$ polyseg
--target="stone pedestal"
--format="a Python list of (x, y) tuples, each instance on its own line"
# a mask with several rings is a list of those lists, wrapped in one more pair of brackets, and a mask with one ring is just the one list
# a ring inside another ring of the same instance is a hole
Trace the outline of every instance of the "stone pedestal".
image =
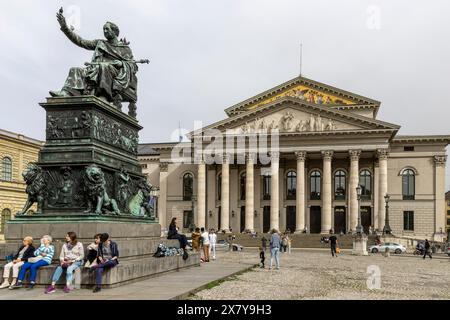
[(352, 255), (359, 255), (364, 256), (368, 255), (367, 246), (367, 240), (368, 240), (367, 236), (363, 234), (364, 235), (355, 235), (353, 238), (353, 244)]
[[(93, 96), (77, 96), (79, 97), (48, 98), (46, 103), (40, 104), (46, 111), (46, 142), (39, 154), (38, 164), (30, 164), (24, 172), (29, 203), (38, 202), (38, 212), (31, 214), (19, 214), (6, 224), (5, 237), (6, 243), (0, 246), (0, 260), (12, 253), (16, 253), (19, 246), (25, 236), (32, 236), (35, 240), (33, 245), (38, 246), (40, 238), (44, 235), (52, 236), (55, 249), (54, 264), (40, 268), (36, 284), (41, 285), (49, 284), (68, 232), (75, 232), (79, 241), (86, 247), (92, 242), (95, 235), (99, 233), (108, 233), (113, 241), (117, 242), (119, 250), (119, 265), (104, 274), (103, 287), (111, 287), (134, 281), (160, 273), (189, 266), (199, 265), (199, 255), (193, 252), (186, 261), (180, 256), (158, 258), (152, 257), (160, 243), (179, 248), (178, 240), (160, 239), (161, 228), (154, 216), (154, 210), (151, 206), (151, 187), (146, 181), (137, 158), (138, 132), (142, 128), (135, 118), (123, 113), (111, 104)], [(81, 274), (81, 286), (90, 286), (94, 284), (94, 273), (82, 267)]]

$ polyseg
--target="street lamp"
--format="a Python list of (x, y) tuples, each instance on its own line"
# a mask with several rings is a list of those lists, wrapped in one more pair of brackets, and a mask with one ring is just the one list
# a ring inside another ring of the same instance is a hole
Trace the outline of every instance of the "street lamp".
[(359, 184), (356, 188), (357, 193), (358, 207), (358, 223), (356, 227), (356, 234), (361, 235), (363, 234), (363, 228), (361, 224), (361, 210), (360, 203), (361, 199), (362, 189), (360, 185)]
[(391, 228), (389, 224), (389, 201), (390, 197), (387, 193), (384, 197), (385, 201), (385, 224), (383, 228), (383, 235), (386, 234), (391, 234)]

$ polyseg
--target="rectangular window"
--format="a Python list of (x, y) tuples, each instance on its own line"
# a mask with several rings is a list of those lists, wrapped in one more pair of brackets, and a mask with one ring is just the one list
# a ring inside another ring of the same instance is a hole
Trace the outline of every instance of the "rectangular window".
[(447, 219), (447, 225), (450, 225), (450, 219)]
[(450, 215), (450, 210), (447, 210), (447, 215)]
[(404, 146), (404, 151), (414, 151), (414, 146)]
[(147, 169), (147, 164), (141, 164), (142, 169)]
[(185, 210), (183, 213), (183, 228), (187, 229), (192, 227), (193, 225), (194, 227), (194, 216), (192, 210)]
[(414, 211), (404, 211), (403, 214), (404, 221), (404, 225), (403, 229), (409, 231), (414, 231)]

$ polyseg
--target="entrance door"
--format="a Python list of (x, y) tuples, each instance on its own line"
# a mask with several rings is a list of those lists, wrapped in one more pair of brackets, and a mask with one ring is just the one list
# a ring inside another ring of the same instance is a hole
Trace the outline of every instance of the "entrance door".
[(369, 206), (362, 206), (361, 209), (361, 224), (363, 227), (364, 233), (368, 234), (369, 230), (369, 228), (372, 224), (371, 213), (371, 207)]
[(289, 230), (290, 232), (294, 232), (296, 228), (296, 206), (287, 206), (286, 209), (286, 230)]
[(240, 212), (240, 232), (243, 232), (245, 229), (245, 206), (242, 206)]
[(340, 233), (341, 231), (344, 233), (346, 233), (346, 210), (344, 206), (337, 206), (339, 207), (335, 207), (334, 214), (334, 232), (336, 233)]
[(311, 206), (310, 209), (310, 233), (321, 233), (321, 207), (319, 206)]
[(265, 233), (269, 232), (270, 228), (270, 206), (264, 206), (263, 211), (263, 232)]

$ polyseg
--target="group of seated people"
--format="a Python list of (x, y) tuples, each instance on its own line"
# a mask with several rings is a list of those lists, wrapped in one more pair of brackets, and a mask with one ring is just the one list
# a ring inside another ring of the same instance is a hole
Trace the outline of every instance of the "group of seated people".
[[(97, 292), (101, 291), (102, 275), (105, 269), (109, 269), (115, 267), (118, 263), (118, 259), (119, 253), (117, 244), (110, 240), (108, 233), (96, 234), (94, 237), (94, 242), (87, 247), (88, 252), (85, 260), (85, 251), (82, 243), (77, 240), (77, 236), (75, 232), (68, 232), (65, 239), (66, 241), (62, 246), (59, 258), (58, 266), (54, 272), (51, 280), (51, 284), (46, 288), (45, 293), (48, 294), (56, 292), (56, 284), (65, 270), (66, 272), (66, 283), (63, 291), (68, 294), (72, 289), (72, 280), (75, 271), (84, 265), (86, 267), (95, 272), (95, 286), (93, 292)], [(13, 260), (4, 266), (3, 279), (0, 289), (8, 288), (12, 290), (22, 288), (26, 273), (30, 269), (29, 284), (27, 288), (29, 290), (34, 288), (38, 271), (40, 267), (51, 265), (55, 252), (55, 248), (52, 244), (52, 236), (45, 235), (41, 238), (39, 247), (36, 249), (33, 245), (33, 238), (28, 236), (24, 238), (22, 244), (17, 252), (13, 257)], [(9, 281), (12, 270), (12, 282)]]

